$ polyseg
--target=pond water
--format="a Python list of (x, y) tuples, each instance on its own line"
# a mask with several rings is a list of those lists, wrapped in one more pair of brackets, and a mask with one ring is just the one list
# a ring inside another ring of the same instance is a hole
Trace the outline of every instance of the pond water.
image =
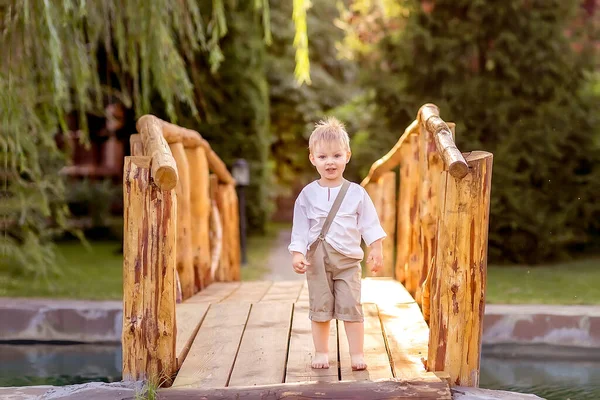
[[(523, 352), (499, 352), (484, 348), (481, 366), (480, 386), (486, 388), (536, 394), (549, 400), (600, 400), (600, 359), (595, 354), (577, 355), (579, 360), (565, 359), (569, 354), (554, 354), (554, 358), (538, 355), (525, 357)], [(65, 385), (96, 381), (112, 382), (121, 380), (121, 371), (122, 357), (120, 345), (92, 345), (22, 344), (16, 345), (0, 344), (0, 386)]]
[(542, 346), (521, 348), (513, 346), (513, 350), (500, 352), (484, 348), (481, 363), (480, 387), (524, 393), (535, 394), (548, 400), (600, 400), (600, 358), (598, 354), (598, 350), (585, 352)]
[(120, 380), (122, 360), (121, 347), (117, 344), (106, 345), (90, 344), (0, 344), (0, 386), (65, 385), (96, 381), (111, 382)]

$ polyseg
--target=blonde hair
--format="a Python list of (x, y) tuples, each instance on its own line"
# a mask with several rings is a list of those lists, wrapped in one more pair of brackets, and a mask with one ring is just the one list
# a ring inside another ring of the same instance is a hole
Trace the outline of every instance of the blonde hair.
[(311, 153), (315, 151), (315, 147), (318, 143), (329, 142), (339, 142), (346, 151), (350, 151), (349, 137), (343, 124), (339, 120), (334, 117), (327, 117), (326, 119), (318, 122), (315, 127), (309, 138), (309, 150)]

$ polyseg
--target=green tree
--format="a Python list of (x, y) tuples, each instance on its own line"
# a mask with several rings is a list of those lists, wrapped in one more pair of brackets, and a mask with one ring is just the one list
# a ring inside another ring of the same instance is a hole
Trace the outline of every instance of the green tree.
[[(76, 109), (82, 117), (80, 123), (85, 129), (87, 113), (103, 115), (103, 98), (108, 95), (116, 97), (126, 105), (135, 108), (136, 116), (162, 109), (164, 116), (176, 123), (178, 115), (186, 114), (197, 119), (219, 111), (208, 109), (201, 94), (210, 89), (199, 85), (219, 79), (216, 73), (223, 67), (223, 76), (231, 76), (232, 70), (227, 71), (223, 66), (235, 61), (236, 49), (246, 51), (244, 62), (248, 61), (248, 50), (244, 46), (236, 17), (245, 18), (252, 11), (252, 40), (260, 36), (270, 41), (268, 0), (253, 1), (251, 6), (241, 6), (233, 0), (214, 0), (210, 2), (157, 0), (151, 2), (140, 0), (88, 2), (84, 0), (30, 1), (13, 0), (0, 4), (0, 31), (4, 52), (0, 62), (0, 105), (3, 110), (0, 143), (2, 147), (2, 205), (0, 211), (3, 234), (0, 240), (1, 266), (44, 273), (53, 262), (52, 238), (64, 230), (68, 212), (65, 206), (64, 185), (58, 171), (65, 161), (53, 138), (58, 130), (66, 131), (65, 115)], [(307, 79), (307, 54), (299, 42), (296, 77), (301, 81)], [(254, 132), (264, 132), (268, 127), (268, 110), (258, 110), (254, 105), (249, 107), (258, 114), (252, 123), (258, 127)], [(305, 17), (306, 1), (297, 1), (294, 19), (301, 32)], [(229, 31), (228, 23), (233, 23), (232, 30), (238, 36), (221, 51), (220, 43)], [(203, 80), (195, 80), (194, 68), (204, 74), (209, 71), (216, 76)], [(266, 98), (266, 88), (259, 82), (258, 97)], [(228, 88), (231, 98), (237, 100), (236, 89)], [(107, 57), (106, 67), (99, 64), (102, 53)], [(223, 104), (229, 107), (247, 106), (239, 102)], [(259, 143), (269, 142), (264, 135), (259, 134)], [(265, 160), (264, 145), (257, 160)], [(260, 81), (251, 79), (244, 84), (251, 86)], [(257, 174), (261, 180), (266, 175), (263, 171)], [(198, 65), (193, 64), (198, 59), (206, 60)], [(239, 14), (237, 9), (243, 9), (249, 13)], [(210, 138), (220, 134), (212, 131)], [(262, 68), (259, 60), (255, 67)]]
[(421, 104), (432, 102), (440, 106), (443, 119), (457, 123), (457, 143), (462, 151), (485, 150), (494, 153), (494, 163), (489, 242), (490, 258), (495, 262), (537, 262), (560, 257), (575, 249), (582, 249), (598, 242), (600, 227), (600, 205), (596, 198), (600, 188), (599, 120), (596, 110), (600, 100), (592, 91), (586, 90), (586, 74), (594, 65), (595, 58), (584, 49), (577, 53), (572, 45), (578, 38), (565, 35), (568, 29), (574, 36), (573, 21), (580, 10), (576, 2), (515, 0), (493, 3), (481, 0), (438, 0), (433, 1), (406, 1), (393, 12), (374, 14), (378, 18), (360, 19), (367, 13), (373, 14), (373, 8), (354, 8), (349, 11), (351, 29), (348, 41), (358, 52), (366, 69), (365, 82), (376, 90), (375, 100), (381, 116), (394, 136), (412, 120)]
[(271, 129), (271, 156), (275, 166), (275, 181), (281, 191), (303, 182), (309, 175), (314, 176), (314, 172), (308, 160), (308, 137), (317, 122), (349, 99), (360, 95), (361, 91), (356, 79), (358, 71), (354, 63), (348, 60), (340, 59), (336, 46), (343, 38), (344, 32), (334, 24), (335, 19), (340, 15), (335, 3), (327, 0), (313, 0), (307, 15), (307, 27), (310, 38), (309, 49), (311, 62), (310, 67), (311, 84), (299, 86), (293, 76), (294, 66), (294, 48), (292, 44), (295, 33), (294, 26), (289, 16), (292, 12), (292, 2), (277, 2), (271, 8), (273, 36), (273, 44), (267, 48), (267, 77), (269, 85)]

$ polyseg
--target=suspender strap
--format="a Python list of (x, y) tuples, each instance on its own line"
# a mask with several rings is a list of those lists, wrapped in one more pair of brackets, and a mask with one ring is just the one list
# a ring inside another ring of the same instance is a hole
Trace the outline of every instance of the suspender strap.
[(342, 202), (350, 185), (350, 181), (344, 180), (341, 188), (332, 206), (328, 215), (327, 216), (319, 236), (320, 239), (324, 239), (327, 233), (334, 218), (337, 213)]

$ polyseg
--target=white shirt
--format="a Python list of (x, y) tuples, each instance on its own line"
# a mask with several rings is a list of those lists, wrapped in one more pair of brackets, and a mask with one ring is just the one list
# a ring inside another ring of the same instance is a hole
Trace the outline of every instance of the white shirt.
[[(342, 254), (350, 258), (363, 259), (364, 253), (360, 246), (362, 237), (367, 245), (387, 236), (381, 225), (374, 204), (363, 187), (355, 183), (350, 183), (348, 190), (332, 223), (328, 232), (325, 237), (325, 241)], [(341, 188), (340, 186), (330, 188), (321, 186), (317, 181), (313, 181), (302, 190), (295, 202), (291, 243), (287, 249), (291, 252), (299, 252), (305, 255), (311, 244), (318, 238), (323, 225), (335, 199)]]

